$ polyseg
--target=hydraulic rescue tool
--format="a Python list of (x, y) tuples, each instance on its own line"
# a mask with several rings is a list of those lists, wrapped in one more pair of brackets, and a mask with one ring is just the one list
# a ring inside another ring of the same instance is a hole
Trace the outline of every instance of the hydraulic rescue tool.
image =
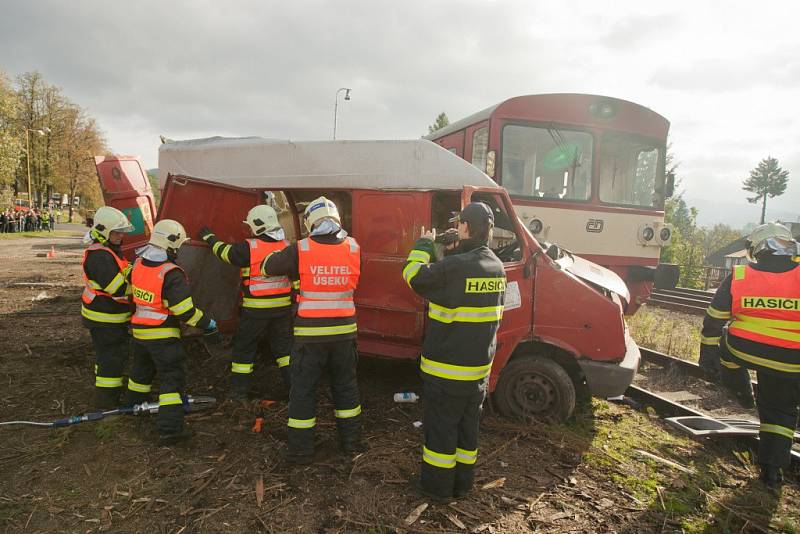
[[(111, 410), (99, 412), (92, 412), (81, 415), (59, 419), (52, 422), (14, 421), (0, 422), (0, 426), (11, 425), (23, 425), (53, 428), (59, 428), (73, 425), (89, 421), (97, 421), (113, 415), (133, 415), (154, 414), (158, 412), (159, 406), (157, 402), (146, 402), (144, 403), (121, 407)], [(213, 407), (217, 401), (214, 397), (206, 396), (188, 396), (183, 399), (183, 404), (184, 408), (187, 413), (207, 409)]]

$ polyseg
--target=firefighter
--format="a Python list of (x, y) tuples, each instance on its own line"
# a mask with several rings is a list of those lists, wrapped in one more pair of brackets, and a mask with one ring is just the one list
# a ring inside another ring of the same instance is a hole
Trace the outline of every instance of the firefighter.
[(428, 322), (422, 349), (420, 367), (423, 386), (425, 443), (423, 447), (420, 489), (425, 495), (439, 499), (459, 498), (467, 494), (472, 487), (478, 446), (479, 414), (487, 392), (488, 381), (496, 346), (496, 335), (502, 315), (506, 281), (503, 264), (488, 247), (494, 223), (494, 214), (485, 203), (474, 202), (467, 205), (451, 222), (458, 222), (458, 242), (452, 252), (439, 261), (431, 262), (435, 255), (436, 232), (424, 232), (409, 254), (402, 276), (411, 289), (429, 301)]
[(760, 420), (758, 460), (761, 468), (761, 480), (770, 488), (779, 488), (782, 482), (782, 471), (790, 465), (791, 451), (800, 401), (800, 266), (791, 258), (798, 254), (798, 246), (788, 228), (776, 223), (767, 223), (755, 228), (748, 238), (747, 249), (749, 264), (734, 266), (732, 274), (725, 279), (715, 294), (704, 322), (701, 338), (701, 355), (708, 361), (719, 360), (723, 382), (738, 387), (737, 391), (750, 391), (748, 369), (756, 371), (758, 382), (756, 401)]
[(126, 278), (130, 270), (129, 262), (122, 257), (121, 244), (124, 234), (131, 232), (133, 228), (126, 216), (116, 208), (103, 206), (97, 210), (92, 227), (84, 241), (92, 242), (85, 251), (83, 259), (83, 277), (85, 286), (82, 296), (82, 322), (89, 330), (95, 355), (95, 388), (94, 403), (97, 408), (104, 409), (112, 408), (118, 405), (123, 388), (123, 371), (128, 358), (130, 347), (128, 324), (130, 320), (130, 289)]
[(233, 355), (231, 369), (231, 383), (230, 398), (241, 401), (246, 400), (250, 387), (250, 378), (252, 373), (260, 339), (266, 335), (273, 356), (287, 386), (290, 382), (289, 369), (292, 340), (291, 282), (287, 276), (264, 277), (260, 275), (261, 264), (266, 256), (289, 246), (274, 209), (266, 205), (257, 205), (250, 210), (244, 222), (249, 228), (253, 237), (243, 242), (228, 244), (218, 239), (210, 228), (204, 227), (198, 236), (210, 245), (213, 253), (223, 261), (239, 267), (242, 280), (242, 306), (238, 327), (233, 340)]
[(332, 393), (341, 449), (348, 456), (361, 449), (361, 409), (356, 373), (357, 358), (356, 345), (357, 326), (353, 295), (358, 283), (360, 272), (360, 249), (358, 243), (342, 229), (340, 216), (336, 204), (324, 197), (320, 197), (308, 204), (303, 217), (309, 236), (282, 250), (274, 252), (263, 261), (262, 276), (286, 276), (299, 280), (298, 304), (294, 325), (294, 345), (291, 357), (291, 387), (288, 411), (288, 433), (287, 460), (291, 463), (306, 464), (311, 462), (314, 450), (314, 428), (316, 424), (316, 386), (323, 372), (327, 369)]
[(140, 251), (131, 271), (132, 296), (136, 307), (131, 323), (134, 341), (133, 363), (128, 384), (128, 402), (134, 404), (147, 401), (154, 376), (159, 375), (159, 411), (155, 422), (160, 444), (168, 445), (188, 439), (192, 434), (184, 425), (185, 373), (185, 354), (180, 341), (180, 321), (203, 330), (208, 342), (217, 344), (221, 339), (215, 323), (193, 304), (187, 277), (181, 268), (174, 263), (179, 248), (188, 238), (182, 224), (165, 218), (154, 225), (148, 245)]

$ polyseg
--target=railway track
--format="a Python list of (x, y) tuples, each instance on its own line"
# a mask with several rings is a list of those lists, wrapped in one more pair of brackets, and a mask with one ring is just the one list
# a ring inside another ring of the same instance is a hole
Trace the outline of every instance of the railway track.
[(677, 288), (673, 289), (654, 289), (651, 294), (647, 302), (649, 305), (681, 312), (699, 315), (704, 315), (708, 306), (713, 298), (713, 292), (688, 288)]
[[(716, 417), (701, 407), (690, 406), (675, 399), (675, 391), (657, 391), (638, 385), (630, 385), (624, 395), (643, 408), (650, 407), (662, 417)], [(703, 372), (697, 363), (689, 361), (646, 348), (640, 348), (643, 362), (661, 368), (663, 373), (674, 373), (701, 381), (705, 381)], [(800, 468), (800, 449), (796, 440), (796, 444), (792, 454), (793, 465), (796, 469)], [(753, 436), (739, 438), (749, 442), (753, 445), (757, 444), (758, 438)], [(756, 391), (757, 383), (753, 382), (754, 391)], [(756, 417), (745, 417), (752, 420)], [(686, 384), (682, 384), (678, 387), (682, 388)]]

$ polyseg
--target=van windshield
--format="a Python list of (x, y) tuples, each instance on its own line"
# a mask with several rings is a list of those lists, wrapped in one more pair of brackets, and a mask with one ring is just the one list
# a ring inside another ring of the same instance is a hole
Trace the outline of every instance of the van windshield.
[(502, 185), (513, 195), (554, 200), (588, 200), (591, 194), (592, 150), (592, 137), (589, 133), (571, 130), (563, 130), (554, 125), (542, 126), (527, 126), (510, 124), (503, 127), (502, 142)]

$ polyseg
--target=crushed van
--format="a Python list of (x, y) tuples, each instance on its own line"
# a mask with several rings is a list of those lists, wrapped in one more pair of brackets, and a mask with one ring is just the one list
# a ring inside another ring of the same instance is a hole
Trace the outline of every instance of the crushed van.
[[(629, 297), (625, 283), (613, 272), (552, 246), (545, 250), (516, 216), (508, 193), (482, 172), (454, 154), (427, 140), (296, 142), (252, 138), (212, 140), (170, 141), (161, 145), (159, 153), (159, 179), (163, 189), (157, 217), (152, 212), (152, 197), (147, 179), (135, 158), (121, 156), (97, 158), (98, 175), (108, 204), (120, 208), (143, 225), (125, 245), (126, 255), (146, 241), (153, 220), (168, 218), (180, 221), (193, 238), (204, 224), (213, 227), (219, 238), (231, 243), (248, 237), (241, 222), (252, 205), (267, 202), (275, 207), (290, 242), (307, 235), (300, 218), (307, 204), (323, 194), (338, 204), (344, 228), (360, 242), (362, 253), (362, 275), (355, 296), (358, 319), (358, 349), (361, 354), (396, 359), (418, 359), (427, 318), (426, 303), (406, 285), (401, 275), (407, 256), (422, 228), (446, 231), (451, 215), (472, 200), (486, 202), (495, 213), (495, 232), (490, 246), (505, 265), (508, 284), (489, 386), (498, 409), (505, 415), (527, 418), (547, 416), (563, 421), (573, 412), (577, 391), (586, 388), (597, 397), (620, 396), (630, 384), (639, 366), (640, 351), (628, 333), (622, 310)], [(205, 243), (194, 239), (182, 247), (177, 262), (189, 272), (195, 302), (225, 328), (232, 329), (238, 316), (239, 269), (215, 260)]]

